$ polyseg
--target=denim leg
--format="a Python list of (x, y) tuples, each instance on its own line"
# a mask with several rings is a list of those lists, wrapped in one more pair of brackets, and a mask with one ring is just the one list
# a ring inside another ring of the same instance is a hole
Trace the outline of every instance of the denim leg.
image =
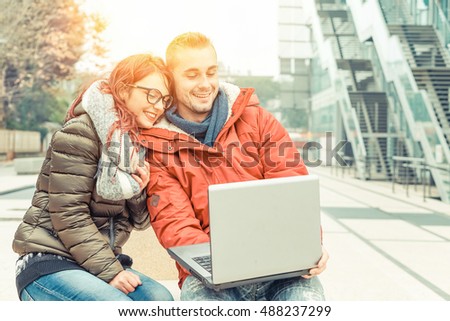
[(174, 301), (172, 294), (168, 290), (168, 289), (161, 284), (157, 282), (151, 278), (135, 270), (129, 268), (127, 270), (139, 276), (140, 280), (141, 280), (142, 284), (136, 288), (134, 292), (129, 293), (128, 296), (134, 301)]
[(93, 275), (85, 271), (79, 270), (66, 270), (43, 276), (28, 285), (21, 293), (21, 300), (46, 301), (131, 301), (132, 299), (119, 290), (111, 286), (107, 283)]
[(295, 277), (286, 279), (278, 280), (271, 282), (270, 286), (267, 290), (266, 297), (268, 301), (324, 301), (325, 297), (323, 288), (318, 277), (314, 277), (310, 279), (306, 279), (301, 277)]
[(308, 301), (310, 300), (321, 301), (325, 300), (324, 292), (321, 283), (317, 277), (306, 279), (299, 277), (246, 285), (217, 291), (210, 289), (205, 286), (196, 278), (192, 276), (188, 276), (184, 282), (181, 291), (181, 301), (251, 301), (256, 300), (279, 301)]
[(183, 301), (232, 301), (239, 300), (238, 294), (234, 288), (217, 291), (210, 289), (203, 285), (203, 283), (196, 278), (192, 276), (188, 276), (185, 280), (182, 286), (181, 291), (180, 299)]

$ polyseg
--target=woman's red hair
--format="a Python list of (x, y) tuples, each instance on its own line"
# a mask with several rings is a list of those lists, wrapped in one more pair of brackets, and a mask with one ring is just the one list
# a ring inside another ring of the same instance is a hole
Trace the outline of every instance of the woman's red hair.
[[(130, 112), (120, 94), (124, 90), (131, 90), (128, 84), (133, 84), (151, 74), (156, 72), (161, 74), (166, 80), (166, 84), (170, 94), (173, 94), (173, 80), (171, 74), (161, 58), (148, 54), (136, 54), (128, 57), (119, 62), (115, 67), (107, 79), (101, 85), (101, 91), (106, 94), (111, 94), (114, 100), (115, 106), (114, 106), (118, 116), (118, 120), (110, 129), (107, 141), (109, 141), (114, 130), (119, 129), (123, 132), (128, 132), (132, 140), (136, 142), (139, 131), (135, 115)], [(76, 106), (81, 103), (83, 95), (87, 88), (86, 87), (78, 96), (71, 105), (69, 109), (66, 121), (75, 117), (74, 111)]]

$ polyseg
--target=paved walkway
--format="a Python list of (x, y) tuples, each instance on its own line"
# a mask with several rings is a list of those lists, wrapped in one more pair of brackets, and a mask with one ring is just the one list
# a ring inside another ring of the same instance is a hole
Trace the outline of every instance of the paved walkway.
[[(393, 194), (391, 183), (355, 180), (348, 174), (333, 175), (329, 168), (321, 168), (311, 168), (310, 172), (320, 176), (321, 188), (322, 222), (324, 233), (324, 243), (331, 256), (327, 269), (321, 276), (328, 300), (415, 300), (419, 301), (432, 300), (450, 300), (450, 279), (448, 275), (450, 263), (450, 205), (431, 199), (423, 201), (420, 188), (416, 191), (410, 189), (408, 197), (403, 186), (397, 185)], [(0, 292), (0, 300), (17, 300), (14, 284), (14, 263), (16, 256), (11, 249), (12, 238), (19, 221), (29, 204), (34, 188), (8, 193), (9, 190), (34, 185), (37, 175), (16, 176), (12, 164), (0, 164), (0, 254), (0, 281), (2, 285)], [(179, 293), (176, 283), (176, 273), (173, 262), (155, 239), (153, 232), (149, 230), (141, 232), (134, 232), (123, 250), (135, 257), (135, 268), (160, 280), (178, 297)]]

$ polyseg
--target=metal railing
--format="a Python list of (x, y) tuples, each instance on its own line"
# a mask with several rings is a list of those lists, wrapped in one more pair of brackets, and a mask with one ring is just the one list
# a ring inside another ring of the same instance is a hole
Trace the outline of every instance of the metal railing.
[[(442, 171), (447, 175), (447, 182), (450, 177), (450, 165), (446, 166), (435, 166), (427, 163), (424, 158), (394, 156), (392, 159), (394, 164), (393, 168), (392, 191), (394, 194), (396, 183), (401, 183), (404, 187), (407, 195), (409, 198), (409, 188), (413, 179), (415, 191), (419, 183), (422, 187), (422, 196), (424, 203), (427, 198), (436, 197), (432, 194), (431, 190), (434, 185), (432, 181), (432, 170), (435, 169)], [(412, 177), (410, 174), (412, 170), (416, 174)]]
[[(397, 156), (392, 156), (393, 170), (391, 185), (392, 194), (399, 192), (397, 186), (400, 185), (405, 192), (406, 196), (410, 198), (411, 194), (410, 188), (414, 188), (415, 194), (419, 193), (418, 188), (420, 186), (421, 190), (422, 201), (425, 202), (429, 198), (438, 198), (437, 191), (433, 190), (435, 186), (432, 177), (432, 169), (436, 169), (435, 166), (428, 164), (424, 158)], [(346, 166), (338, 165), (329, 167), (330, 175), (339, 176), (344, 179), (348, 174), (353, 178), (357, 178), (356, 169), (354, 165), (354, 159), (351, 157), (345, 157)], [(446, 172), (447, 178), (450, 179), (450, 166), (444, 167), (439, 165), (438, 169), (442, 171)]]

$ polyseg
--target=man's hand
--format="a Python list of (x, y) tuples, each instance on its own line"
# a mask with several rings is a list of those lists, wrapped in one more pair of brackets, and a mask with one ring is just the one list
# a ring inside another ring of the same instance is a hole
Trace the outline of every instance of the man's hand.
[(124, 270), (117, 274), (109, 283), (112, 286), (118, 289), (124, 293), (127, 294), (131, 292), (134, 292), (136, 287), (142, 284), (142, 283), (139, 277), (133, 273), (129, 271)]
[(308, 279), (319, 275), (321, 273), (326, 269), (326, 265), (329, 258), (329, 255), (327, 251), (322, 247), (322, 256), (318, 263), (318, 266), (310, 270), (308, 275), (303, 275), (303, 277)]
[(150, 164), (146, 161), (144, 161), (144, 165), (142, 168), (141, 166), (137, 167), (136, 172), (135, 174), (132, 174), (132, 176), (138, 183), (140, 187), (141, 191), (146, 187), (149, 181), (150, 177)]

